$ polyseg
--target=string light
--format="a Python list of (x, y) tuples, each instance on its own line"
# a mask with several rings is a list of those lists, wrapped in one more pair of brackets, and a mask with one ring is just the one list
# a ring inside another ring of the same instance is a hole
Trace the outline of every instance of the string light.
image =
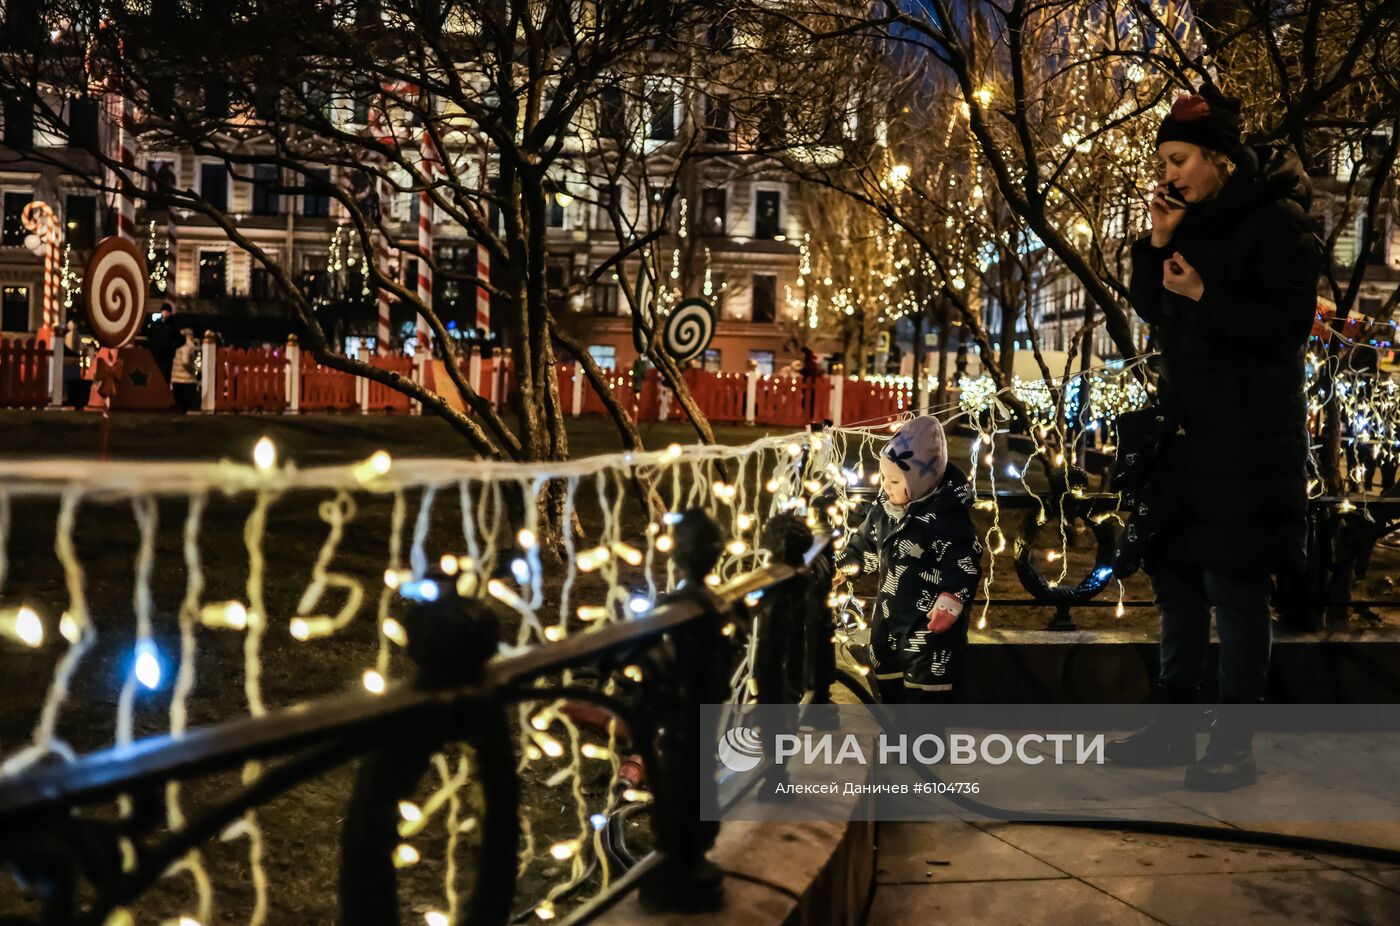
[(5, 636), (28, 647), (36, 648), (42, 645), (44, 637), (44, 628), (37, 612), (27, 604), (15, 608), (0, 610), (0, 636)]
[(254, 464), (258, 470), (265, 472), (271, 471), (277, 465), (277, 450), (270, 438), (264, 436), (259, 439), (255, 445), (253, 453)]

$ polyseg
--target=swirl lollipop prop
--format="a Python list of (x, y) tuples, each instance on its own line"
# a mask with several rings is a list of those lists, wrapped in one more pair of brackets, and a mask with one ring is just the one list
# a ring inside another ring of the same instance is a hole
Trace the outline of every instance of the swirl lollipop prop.
[(146, 263), (141, 253), (132, 242), (116, 236), (109, 236), (100, 243), (87, 263), (83, 286), (84, 306), (88, 322), (95, 338), (106, 347), (118, 348), (130, 342), (140, 328), (149, 283)]
[(708, 300), (696, 297), (682, 301), (671, 311), (666, 319), (662, 334), (662, 348), (677, 361), (682, 363), (701, 355), (711, 342), (716, 328), (715, 310)]

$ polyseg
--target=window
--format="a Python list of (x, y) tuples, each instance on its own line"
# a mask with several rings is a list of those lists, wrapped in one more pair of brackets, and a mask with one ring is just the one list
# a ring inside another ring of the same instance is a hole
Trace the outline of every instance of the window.
[(758, 134), (758, 143), (761, 148), (769, 149), (782, 147), (785, 140), (785, 117), (781, 100), (772, 99), (765, 102), (759, 117)]
[(21, 215), (23, 210), (34, 198), (33, 194), (28, 192), (6, 192), (4, 195), (3, 230), (0, 234), (0, 244), (12, 246), (22, 246), (24, 239), (28, 233), (23, 225)]
[(263, 302), (269, 302), (275, 300), (278, 294), (278, 285), (271, 271), (260, 264), (255, 264), (251, 270), (250, 279), (250, 296), (254, 301)]
[(215, 78), (207, 82), (203, 89), (202, 113), (205, 118), (212, 120), (225, 120), (231, 112), (229, 83), (221, 78)]
[(66, 197), (64, 210), (65, 220), (65, 242), (78, 249), (90, 249), (96, 245), (96, 196), (71, 194)]
[(707, 348), (703, 351), (702, 369), (713, 372), (719, 372), (722, 368), (722, 355), (720, 350)]
[[(179, 174), (177, 162), (168, 157), (164, 158), (152, 159), (147, 162), (147, 169), (153, 177), (152, 183), (157, 191), (176, 188), (179, 184)], [(152, 203), (152, 208), (168, 208), (168, 204), (161, 199)]]
[(705, 140), (708, 144), (717, 145), (727, 145), (729, 141), (729, 130), (731, 119), (729, 98), (725, 94), (707, 97), (705, 120)]
[(675, 138), (675, 93), (669, 89), (657, 89), (650, 93), (648, 99), (650, 114), (648, 137), (653, 140), (666, 141)]
[(762, 239), (772, 239), (778, 237), (782, 234), (780, 222), (781, 204), (781, 195), (780, 191), (760, 190), (755, 193), (755, 237)]
[(369, 121), (370, 107), (370, 102), (368, 98), (362, 98), (352, 101), (352, 111), (351, 120), (354, 125), (367, 125)]
[(36, 46), (39, 41), (41, 23), (38, 0), (11, 0), (0, 6), (6, 13), (4, 31), (0, 33), (5, 38), (0, 38), (0, 47), (9, 50), (21, 51)]
[(3, 140), (5, 145), (16, 149), (25, 150), (33, 148), (34, 124), (34, 111), (27, 101), (12, 97), (4, 99), (3, 108), (4, 125)]
[(567, 296), (565, 292), (569, 285), (570, 261), (566, 259), (550, 259), (546, 266), (547, 305), (550, 311), (563, 314), (567, 307)]
[(768, 274), (754, 274), (752, 280), (752, 321), (770, 323), (776, 321), (776, 299), (777, 279), (776, 275)]
[(593, 360), (604, 370), (616, 370), (616, 348), (612, 345), (589, 345), (588, 351)]
[(279, 182), (279, 168), (275, 165), (264, 165), (260, 164), (253, 167), (252, 178), (252, 201), (251, 208), (252, 214), (262, 216), (274, 216), (280, 214), (280, 196), (277, 189)]
[(28, 287), (20, 286), (5, 286), (0, 294), (0, 331), (17, 332), (27, 332), (30, 328), (30, 292)]
[(606, 87), (600, 92), (598, 107), (598, 121), (600, 133), (606, 138), (619, 139), (625, 134), (625, 111), (622, 90), (617, 87)]
[(557, 191), (546, 195), (546, 225), (550, 228), (565, 228), (565, 207), (560, 201), (560, 195)]
[(309, 170), (304, 182), (303, 215), (310, 217), (328, 218), (330, 212), (330, 197), (329, 192), (330, 172), (327, 168)]
[(80, 97), (70, 100), (68, 121), (69, 133), (69, 141), (72, 146), (93, 150), (99, 148), (98, 123), (98, 101), (89, 98)]
[(616, 283), (595, 283), (592, 289), (592, 302), (595, 314), (602, 316), (614, 316), (618, 315), (619, 297), (619, 290)]
[(221, 249), (199, 251), (198, 297), (202, 299), (216, 299), (226, 295), (226, 270), (227, 256), (225, 251)]
[(612, 229), (612, 216), (611, 211), (615, 203), (621, 205), (619, 187), (615, 184), (610, 184), (596, 191), (596, 204), (595, 209), (596, 227), (600, 229)]
[(724, 187), (710, 187), (702, 190), (702, 196), (699, 231), (704, 234), (724, 235), (726, 230), (727, 193)]
[(772, 375), (774, 366), (774, 355), (773, 351), (751, 350), (748, 353), (750, 363), (756, 366), (757, 372), (767, 375)]
[(216, 209), (223, 211), (227, 209), (228, 176), (227, 171), (222, 163), (201, 163), (200, 168), (200, 195)]

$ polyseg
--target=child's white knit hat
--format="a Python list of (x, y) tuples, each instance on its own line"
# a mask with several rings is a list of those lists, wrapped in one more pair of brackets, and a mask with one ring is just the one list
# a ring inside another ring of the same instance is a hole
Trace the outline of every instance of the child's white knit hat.
[(920, 416), (906, 422), (884, 447), (881, 455), (904, 473), (910, 499), (921, 499), (933, 491), (942, 480), (948, 460), (946, 436), (940, 421), (932, 416)]

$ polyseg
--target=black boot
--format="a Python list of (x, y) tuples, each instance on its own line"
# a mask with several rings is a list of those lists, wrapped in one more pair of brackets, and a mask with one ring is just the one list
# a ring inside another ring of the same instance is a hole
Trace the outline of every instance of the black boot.
[(1252, 726), (1246, 713), (1225, 709), (1217, 710), (1211, 726), (1209, 741), (1204, 755), (1186, 769), (1184, 783), (1188, 790), (1214, 792), (1229, 791), (1255, 783), (1258, 774), (1252, 750)]
[[(1159, 767), (1190, 764), (1196, 760), (1195, 726), (1182, 712), (1173, 712), (1170, 716), (1154, 719), (1138, 730), (1124, 737), (1108, 742), (1105, 749), (1106, 758), (1110, 763), (1130, 767)], [(1147, 699), (1148, 704), (1187, 704), (1195, 702), (1194, 693), (1176, 691), (1157, 684)]]

